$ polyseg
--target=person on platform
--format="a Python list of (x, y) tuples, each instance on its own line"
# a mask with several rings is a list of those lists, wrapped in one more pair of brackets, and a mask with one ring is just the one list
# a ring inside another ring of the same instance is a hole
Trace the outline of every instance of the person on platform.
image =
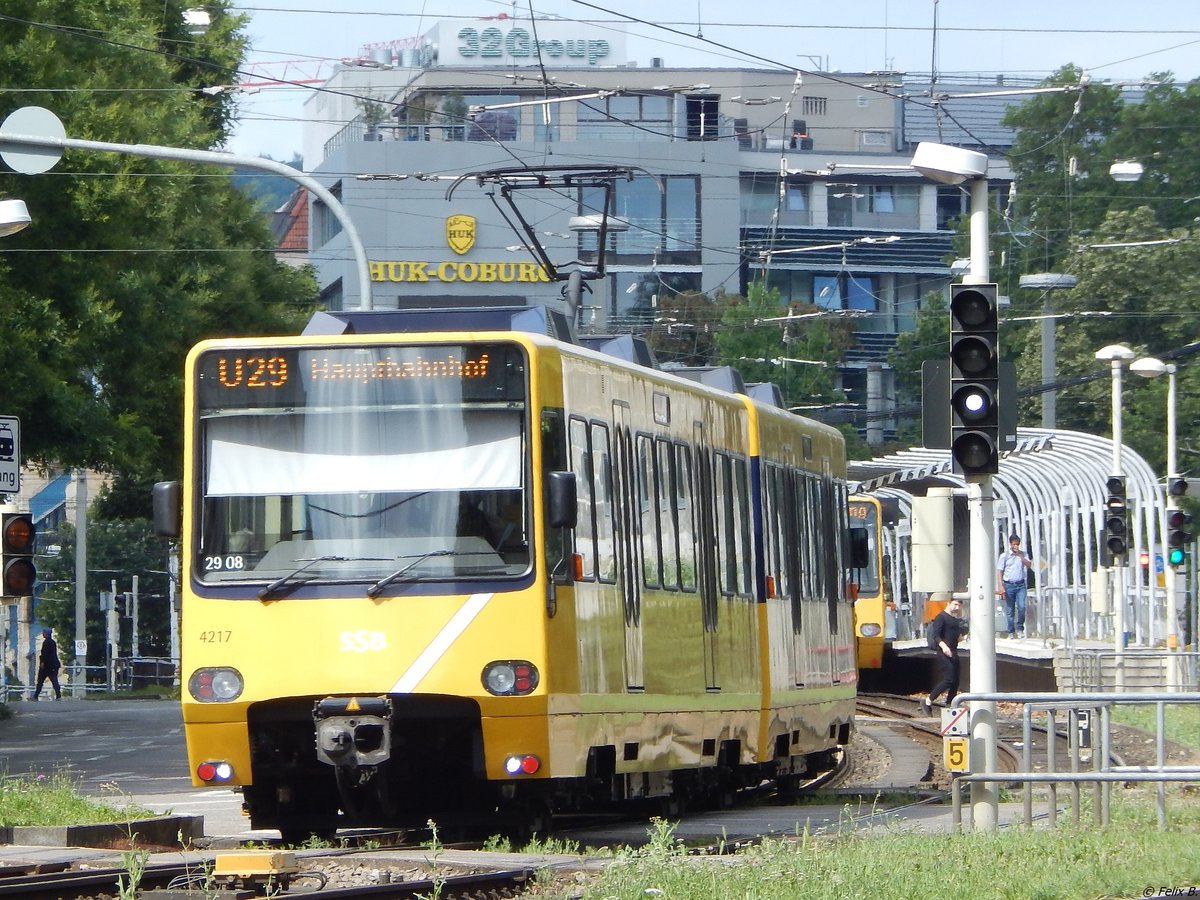
[(58, 675), (61, 665), (56, 643), (53, 638), (51, 628), (44, 628), (42, 632), (43, 640), (40, 652), (37, 679), (37, 685), (33, 699), (38, 700), (44, 683), (48, 678), (54, 691), (56, 700), (61, 700), (61, 690)]
[(1002, 597), (1007, 616), (1008, 637), (1024, 636), (1026, 618), (1027, 596), (1027, 572), (1032, 562), (1020, 548), (1021, 541), (1018, 535), (1012, 534), (1009, 539), (1009, 550), (1001, 554), (997, 562), (997, 594)]
[(926, 714), (931, 714), (934, 701), (944, 692), (946, 706), (950, 704), (958, 692), (960, 677), (960, 664), (958, 645), (962, 635), (967, 632), (967, 622), (962, 619), (963, 605), (961, 599), (950, 599), (946, 606), (930, 623), (930, 639), (935, 651), (937, 682), (927, 697), (921, 701), (923, 710)]

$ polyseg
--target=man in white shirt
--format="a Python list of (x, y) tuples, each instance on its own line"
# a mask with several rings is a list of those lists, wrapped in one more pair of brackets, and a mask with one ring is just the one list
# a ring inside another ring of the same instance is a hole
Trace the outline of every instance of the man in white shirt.
[(1008, 637), (1015, 638), (1018, 632), (1024, 633), (1026, 616), (1027, 582), (1027, 571), (1031, 565), (1031, 561), (1020, 548), (1020, 537), (1013, 533), (1009, 539), (1009, 550), (1001, 554), (997, 562), (997, 594), (1002, 597), (1007, 615)]

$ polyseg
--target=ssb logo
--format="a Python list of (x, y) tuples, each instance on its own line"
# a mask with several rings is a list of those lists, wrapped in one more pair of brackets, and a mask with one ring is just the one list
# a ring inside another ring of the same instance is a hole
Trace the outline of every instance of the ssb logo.
[(456, 253), (460, 255), (466, 254), (474, 245), (476, 240), (476, 220), (474, 216), (463, 214), (457, 214), (446, 218), (446, 238), (448, 246)]

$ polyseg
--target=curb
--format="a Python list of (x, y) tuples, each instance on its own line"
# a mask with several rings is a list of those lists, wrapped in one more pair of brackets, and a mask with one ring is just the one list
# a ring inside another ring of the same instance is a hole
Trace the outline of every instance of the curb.
[(114, 823), (58, 826), (14, 826), (0, 827), (0, 844), (57, 847), (83, 847), (109, 849), (124, 849), (134, 846), (154, 846), (167, 847), (188, 846), (204, 836), (202, 816), (171, 815)]

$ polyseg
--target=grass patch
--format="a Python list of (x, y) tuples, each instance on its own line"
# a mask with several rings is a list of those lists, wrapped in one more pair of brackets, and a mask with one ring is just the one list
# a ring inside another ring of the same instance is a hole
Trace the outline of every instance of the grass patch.
[(48, 774), (34, 773), (21, 776), (0, 775), (0, 826), (52, 826), (119, 823), (156, 816), (154, 812), (126, 803), (119, 807), (80, 795), (75, 784), (65, 773)]
[[(1164, 711), (1165, 734), (1168, 739), (1191, 747), (1200, 748), (1200, 703), (1166, 703)], [(1157, 712), (1155, 703), (1134, 705), (1123, 703), (1113, 706), (1112, 721), (1136, 727), (1153, 734), (1157, 732)]]
[(1168, 811), (1169, 831), (1157, 832), (1153, 800), (1135, 794), (1114, 796), (1113, 820), (1109, 828), (1063, 826), (1037, 829), (1007, 828), (991, 834), (929, 834), (898, 828), (859, 834), (847, 828), (834, 835), (799, 834), (789, 839), (771, 840), (731, 857), (690, 858), (668, 824), (657, 820), (650, 828), (650, 843), (642, 849), (622, 851), (604, 871), (584, 884), (541, 884), (536, 895), (542, 898), (644, 900), (648, 897), (699, 900), (715, 897), (735, 897), (741, 900), (828, 900), (832, 898), (894, 900), (898, 897), (980, 898), (1090, 898), (1112, 896), (1141, 896), (1149, 888), (1187, 888), (1200, 882), (1200, 862), (1195, 851), (1200, 824), (1200, 800), (1174, 793)]

